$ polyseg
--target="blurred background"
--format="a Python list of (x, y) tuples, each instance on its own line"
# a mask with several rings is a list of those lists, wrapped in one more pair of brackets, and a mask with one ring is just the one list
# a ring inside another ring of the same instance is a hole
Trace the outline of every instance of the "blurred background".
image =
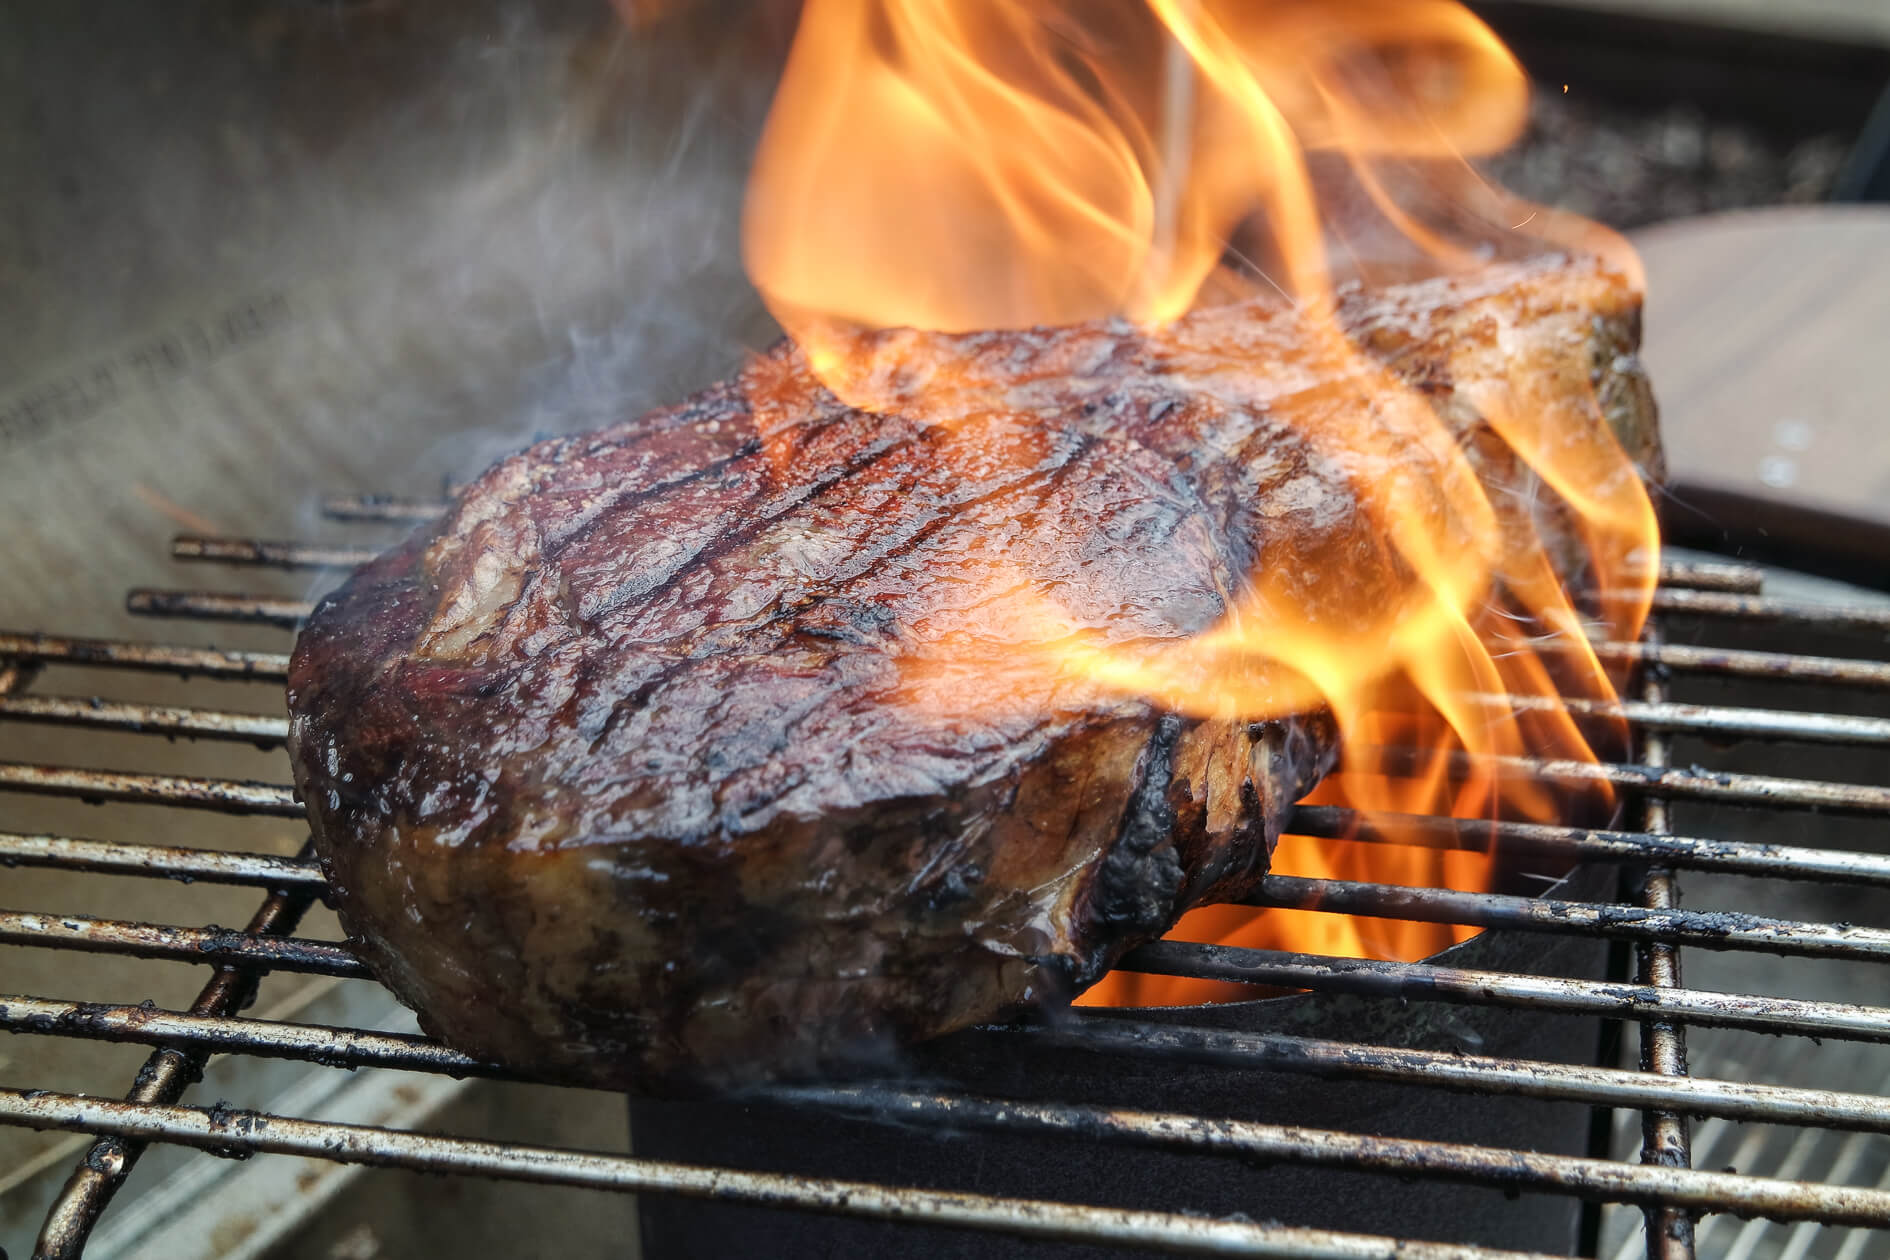
[[(63, 5), (0, 0), (0, 492), (8, 540), (0, 550), (0, 628), (152, 638), (123, 611), (124, 590), (175, 578), (168, 543), (175, 532), (383, 541), (317, 517), (321, 494), (352, 491), (427, 497), (536, 435), (598, 425), (706, 385), (777, 335), (741, 274), (738, 229), (742, 178), (797, 16), (789, 0), (535, 0), (173, 0), (95, 0)], [(1575, 4), (1475, 3), (1538, 84), (1528, 135), (1488, 170), (1520, 194), (1631, 229), (1751, 207), (1890, 200), (1890, 4), (1879, 0), (1603, 0)], [(519, 1257), (632, 1255), (634, 1214), (628, 1199), (316, 1166), (266, 1184), (245, 1167), (173, 1151), (141, 1168), (89, 1255), (350, 1260), (469, 1251)], [(517, 1140), (626, 1150), (622, 1101), (579, 1092), (439, 1081), (406, 1095), (362, 1072), (306, 1110)], [(0, 1245), (22, 1257), (79, 1140), (0, 1128)], [(0, 987), (175, 1005), (201, 982), (178, 968), (61, 954)], [(119, 1094), (143, 1056), (136, 1048), (24, 1038), (0, 1043), (0, 1081)], [(275, 1013), (404, 1026), (372, 987), (275, 977), (262, 1005)], [(0, 725), (0, 757), (110, 766), (123, 757), (111, 740)], [(71, 909), (138, 919), (202, 921), (203, 890), (131, 887)], [(199, 1094), (266, 1106), (300, 1087), (289, 1065), (233, 1064)], [(0, 799), (7, 827), (103, 835), (98, 814), (75, 802)], [(255, 833), (165, 812), (141, 839), (256, 847)], [(61, 905), (58, 874), (0, 870), (1, 904)], [(282, 650), (282, 631), (180, 624), (164, 638)], [(164, 753), (169, 771), (233, 773), (227, 748), (175, 745)], [(244, 589), (303, 597), (312, 577), (241, 573)], [(242, 776), (282, 781), (280, 754), (243, 753)], [(205, 1186), (242, 1178), (210, 1219), (193, 1207)], [(171, 681), (153, 676), (139, 698), (164, 699)], [(292, 853), (302, 837), (282, 823), (275, 846)]]

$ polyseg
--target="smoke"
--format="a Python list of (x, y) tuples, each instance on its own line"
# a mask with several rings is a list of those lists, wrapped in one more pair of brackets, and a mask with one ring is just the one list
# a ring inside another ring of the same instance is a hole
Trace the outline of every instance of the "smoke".
[(430, 495), (540, 434), (590, 428), (676, 398), (724, 373), (775, 334), (741, 274), (737, 225), (744, 177), (785, 43), (778, 18), (727, 2), (682, 6), (673, 17), (628, 26), (604, 3), (460, 4), (431, 0), (330, 5), (222, 1), (163, 11), (108, 2), (7, 14), (0, 91), (32, 123), (0, 142), (0, 274), (19, 297), (0, 317), (0, 485), (15, 508), (52, 525), (43, 544), (0, 558), (5, 621), (45, 622), (44, 588), (62, 573), (92, 572), (100, 588), (71, 611), (110, 616), (126, 584), (163, 580), (171, 522), (149, 504), (174, 503), (235, 533), (333, 538), (340, 528), (314, 511), (323, 491)]

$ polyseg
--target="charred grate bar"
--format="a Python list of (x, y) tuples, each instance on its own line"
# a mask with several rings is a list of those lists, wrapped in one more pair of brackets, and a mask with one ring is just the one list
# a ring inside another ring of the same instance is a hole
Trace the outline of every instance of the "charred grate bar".
[(1355, 1260), (1551, 1260), (1540, 1253), (1394, 1240), (1323, 1230), (1204, 1219), (1177, 1214), (1102, 1208), (951, 1192), (893, 1189), (878, 1184), (695, 1167), (690, 1165), (299, 1120), (244, 1110), (119, 1103), (66, 1094), (0, 1089), (0, 1118), (12, 1123), (106, 1133), (126, 1142), (168, 1141), (212, 1151), (293, 1154), (373, 1166), (472, 1175), (632, 1193), (653, 1192), (786, 1207), (864, 1218), (1000, 1232), (1024, 1238), (1073, 1240), (1190, 1254)]
[[(1685, 1169), (1692, 1165), (1689, 1119), (1673, 1110), (1648, 1109), (1643, 1112), (1642, 1163), (1668, 1169)], [(1688, 1076), (1686, 1025), (1655, 1010), (1641, 1024), (1641, 1069), (1667, 1078)], [(1694, 1218), (1688, 1207), (1671, 1201), (1643, 1206), (1649, 1260), (1685, 1260), (1695, 1253)], [(1639, 982), (1670, 992), (1681, 987), (1680, 946), (1677, 941), (1656, 936), (1640, 940), (1637, 949)], [(1644, 910), (1671, 915), (1678, 910), (1679, 886), (1675, 871), (1662, 863), (1646, 867), (1637, 899)], [(1650, 794), (1641, 800), (1641, 825), (1649, 834), (1669, 833), (1668, 800)], [(1650, 768), (1664, 773), (1670, 762), (1668, 736), (1663, 730), (1645, 734), (1643, 754)], [(1659, 669), (1645, 672), (1643, 700), (1657, 705), (1666, 701), (1666, 684)]]
[[(873, 1085), (773, 1090), (781, 1105), (922, 1129), (1037, 1135), (1566, 1196), (1645, 1211), (1649, 1256), (1692, 1256), (1694, 1222), (1713, 1214), (1890, 1230), (1890, 1189), (1692, 1168), (1687, 1125), (1694, 1119), (1849, 1132), (1852, 1169), (1864, 1143), (1890, 1136), (1890, 1102), (1880, 1093), (1689, 1075), (1686, 1031), (1710, 1027), (1870, 1044), (1890, 1044), (1890, 1006), (1688, 988), (1678, 969), (1682, 947), (1881, 965), (1890, 959), (1890, 927), (1696, 910), (1678, 904), (1679, 872), (1868, 889), (1890, 888), (1890, 854), (1674, 833), (1671, 802), (1708, 802), (1785, 818), (1810, 812), (1879, 820), (1890, 815), (1890, 787), (1671, 765), (1671, 739), (1681, 734), (1858, 749), (1890, 746), (1890, 718), (1672, 700), (1669, 678), (1761, 679), (1874, 694), (1890, 688), (1890, 662), (1661, 641), (1595, 644), (1602, 659), (1642, 667), (1640, 694), (1610, 705), (1573, 706), (1576, 718), (1624, 722), (1636, 735), (1634, 760), (1591, 767), (1524, 757), (1476, 768), (1558, 782), (1608, 782), (1636, 806), (1632, 827), (1607, 831), (1512, 820), (1407, 819), (1394, 843), (1626, 864), (1640, 872), (1633, 897), (1607, 902), (1273, 876), (1254, 904), (1621, 942), (1639, 957), (1635, 977), (1605, 981), (1169, 942), (1142, 947), (1122, 962), (1130, 970), (1406, 1003), (1554, 1012), (1640, 1026), (1641, 1067), (1585, 1066), (1077, 1013), (1052, 1025), (980, 1030), (993, 1045), (1047, 1045), (1072, 1052), (1241, 1073), (1264, 1068), (1322, 1083), (1390, 1082), (1476, 1098), (1517, 1096), (1639, 1112), (1645, 1118), (1641, 1162), (1248, 1122), (1207, 1114), (1109, 1109)], [(266, 971), (365, 978), (346, 944), (294, 936), (301, 914), (324, 890), (310, 859), (19, 830), (0, 832), (0, 865), (255, 888), (267, 896), (244, 929), (127, 921), (77, 913), (0, 909), (0, 947), (96, 952), (213, 968), (211, 980), (187, 1010), (104, 1004), (66, 997), (0, 995), (0, 1032), (137, 1044), (152, 1050), (137, 1084), (118, 1102), (28, 1089), (0, 1089), (0, 1122), (92, 1134), (95, 1140), (50, 1209), (36, 1254), (76, 1257), (145, 1145), (155, 1141), (225, 1153), (286, 1152), (343, 1162), (790, 1207), (821, 1213), (1181, 1252), (1275, 1256), (1497, 1257), (1524, 1253), (1228, 1220), (674, 1164), (178, 1104), (211, 1054), (255, 1055), (334, 1067), (496, 1078), (512, 1076), (419, 1036), (240, 1015)], [(202, 705), (160, 705), (31, 688), (70, 667), (281, 685), (287, 654), (0, 631), (0, 722), (277, 747), (287, 731), (281, 717)], [(0, 792), (282, 819), (301, 817), (284, 783), (0, 761)], [(1665, 563), (1658, 606), (1709, 628), (1774, 625), (1876, 634), (1890, 623), (1876, 607), (1836, 609), (1767, 598), (1757, 569), (1718, 562)], [(372, 548), (185, 535), (172, 545), (178, 560), (293, 570), (341, 569), (371, 557)], [(142, 615), (289, 627), (308, 610), (304, 600), (209, 591), (138, 589), (127, 604)], [(332, 518), (408, 525), (437, 516), (441, 503), (353, 497), (326, 503)], [(1343, 808), (1301, 807), (1292, 830), (1368, 844), (1394, 842)]]

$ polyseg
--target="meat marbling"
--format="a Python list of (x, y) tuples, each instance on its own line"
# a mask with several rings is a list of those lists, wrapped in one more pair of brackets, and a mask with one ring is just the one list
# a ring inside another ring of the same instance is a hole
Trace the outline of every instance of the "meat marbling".
[[(852, 410), (817, 383), (789, 345), (689, 401), (595, 433), (545, 441), (488, 469), (445, 512), (322, 600), (299, 636), (289, 677), (290, 754), (344, 925), (378, 975), (451, 1045), (543, 1076), (661, 1092), (805, 1073), (1073, 994), (1196, 904), (1238, 897), (1261, 877), (1286, 811), (1331, 765), (1333, 732), (1319, 713), (1263, 722), (1187, 717), (1079, 685), (1013, 650), (999, 592), (1023, 587), (1056, 603), (1091, 642), (1123, 644), (1175, 639), (1211, 626), (1257, 566), (1372, 544), (1344, 471), (1277, 418), (1285, 400), (1313, 409), (1344, 364), (1309, 362), (1295, 314), (1254, 301), (1191, 315), (1154, 340), (1123, 324), (959, 336), (891, 334), (895, 361), (916, 366), (895, 415)], [(1353, 343), (1429, 397), (1492, 485), (1526, 476), (1480, 424), (1462, 379), (1536, 355), (1560, 392), (1590, 391), (1632, 457), (1658, 475), (1653, 407), (1637, 362), (1639, 295), (1596, 262), (1541, 260), (1344, 298), (1340, 317)]]

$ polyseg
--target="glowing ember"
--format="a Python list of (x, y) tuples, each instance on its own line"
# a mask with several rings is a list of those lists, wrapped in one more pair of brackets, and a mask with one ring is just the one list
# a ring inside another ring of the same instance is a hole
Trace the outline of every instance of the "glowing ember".
[[(1607, 427), (1576, 349), (1495, 330), (1496, 363), (1452, 364), (1461, 380), (1487, 382), (1461, 397), (1509, 449), (1495, 456), (1459, 443), (1466, 428), (1346, 339), (1335, 313), (1347, 286), (1455, 273), (1547, 249), (1588, 251), (1639, 282), (1631, 251), (1606, 230), (1520, 203), (1477, 179), (1464, 160), (1508, 144), (1525, 120), (1527, 84), (1517, 64), (1485, 26), (1457, 4), (1144, 0), (1109, 4), (988, 0), (809, 0), (753, 173), (745, 226), (746, 262), (759, 289), (825, 384), (857, 408), (935, 411), (940, 419), (967, 413), (967, 390), (1001, 401), (1002, 382), (973, 382), (954, 361), (916, 362), (913, 339), (860, 336), (889, 327), (962, 332), (1121, 317), (1141, 325), (1178, 380), (1212, 380), (1218, 395), (1294, 424), (1353, 489), (1357, 522), (1298, 555), (1272, 548), (1208, 633), (1133, 650), (1084, 647), (1055, 605), (996, 599), (998, 616), (1043, 668), (1193, 715), (1260, 719), (1329, 705), (1345, 738), (1344, 766), (1314, 796), (1378, 819), (1396, 812), (1546, 818), (1556, 811), (1544, 788), (1474, 772), (1476, 756), (1592, 757), (1583, 735), (1559, 708), (1492, 706), (1488, 695), (1612, 697), (1611, 682), (1585, 646), (1590, 629), (1632, 638), (1645, 614), (1657, 565), (1655, 520), (1640, 476)], [(1462, 928), (1214, 906), (1183, 919), (1177, 937), (1339, 954), (1415, 959), (1470, 934)], [(1279, 873), (1479, 889), (1491, 879), (1486, 856), (1401, 845), (1287, 838), (1274, 858)], [(1241, 381), (1238, 322), (1163, 341), (1176, 316), (1271, 288), (1300, 312), (1299, 382)], [(1149, 1002), (1226, 997), (1205, 983), (1112, 975), (1086, 1001)], [(1477, 472), (1491, 457), (1521, 461), (1525, 492), (1491, 498)], [(1574, 518), (1587, 556), (1547, 555), (1539, 522)], [(1556, 575), (1579, 572), (1592, 590), (1579, 609)], [(1386, 747), (1422, 750), (1393, 767)]]

